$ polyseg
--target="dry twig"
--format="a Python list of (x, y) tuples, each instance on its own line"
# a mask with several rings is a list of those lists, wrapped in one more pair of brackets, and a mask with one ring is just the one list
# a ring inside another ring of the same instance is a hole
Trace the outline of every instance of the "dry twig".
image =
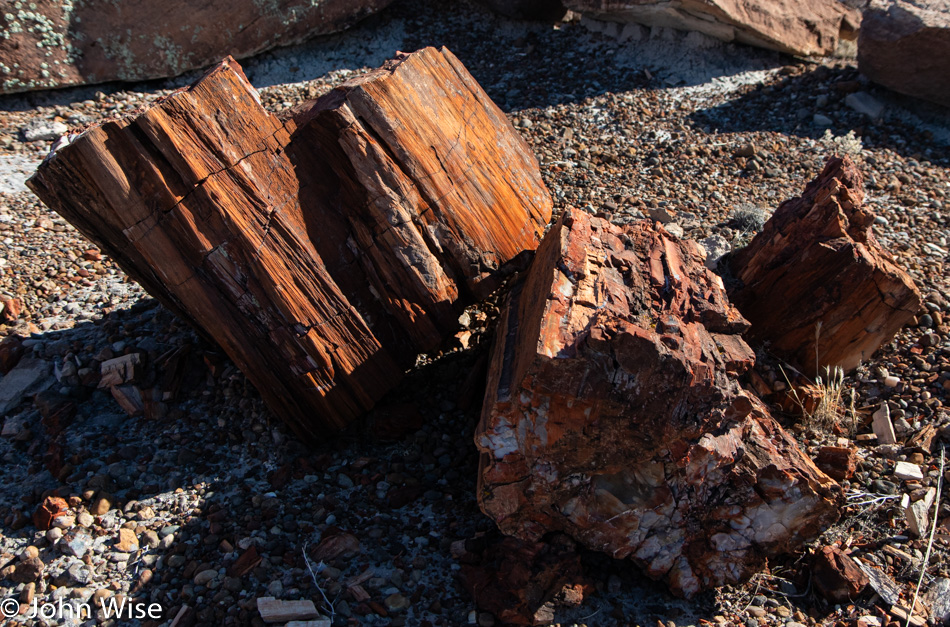
[[(316, 574), (306, 553), (307, 543), (305, 542), (302, 549), (302, 554), (313, 582), (324, 602), (325, 607), (329, 609), (331, 621), (335, 616), (334, 604), (330, 601), (317, 580)], [(322, 571), (324, 566), (322, 561), (317, 566), (318, 570)]]
[(926, 551), (924, 557), (914, 596), (909, 608), (908, 615), (905, 627), (909, 627), (912, 618), (926, 570), (929, 561), (933, 546), (936, 529), (938, 524), (939, 512), (943, 478), (945, 470), (945, 450), (941, 449), (940, 469), (937, 484), (937, 488), (936, 497), (934, 501), (934, 513)]

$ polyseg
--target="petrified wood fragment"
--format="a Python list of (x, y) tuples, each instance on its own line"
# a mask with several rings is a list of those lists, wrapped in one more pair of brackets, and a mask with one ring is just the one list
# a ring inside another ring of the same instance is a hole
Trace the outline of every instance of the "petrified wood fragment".
[(588, 547), (640, 563), (651, 577), (664, 580), (676, 594), (689, 597), (704, 589), (744, 579), (762, 566), (769, 555), (793, 549), (838, 518), (835, 487), (770, 416), (761, 401), (741, 389), (736, 378), (753, 364), (754, 355), (739, 335), (748, 324), (729, 304), (719, 278), (704, 267), (702, 251), (692, 242), (681, 242), (646, 221), (621, 228), (577, 211), (568, 211), (544, 238), (522, 289), (512, 294), (502, 315), (492, 356), (488, 388), (476, 442), (481, 451), (479, 505), (508, 534), (533, 541), (550, 531), (563, 531)]
[(866, 7), (858, 40), (858, 66), (861, 73), (877, 83), (904, 94), (928, 100), (950, 108), (950, 75), (947, 71), (946, 60), (950, 55), (950, 5), (944, 0), (875, 0)]
[(608, 21), (639, 23), (651, 27), (666, 27), (689, 31), (697, 31), (724, 41), (734, 41), (798, 56), (821, 56), (833, 54), (839, 47), (840, 40), (853, 40), (861, 20), (860, 12), (836, 0), (564, 0), (567, 8), (592, 18)]
[(770, 351), (782, 356), (811, 377), (835, 365), (849, 372), (887, 341), (919, 310), (921, 295), (908, 274), (894, 264), (870, 230), (875, 216), (863, 207), (864, 193), (862, 176), (848, 156), (830, 158), (820, 175), (806, 186), (802, 196), (782, 203), (750, 245), (734, 254), (729, 265), (739, 284), (730, 288), (730, 298), (752, 325), (746, 337), (752, 343), (768, 342)]
[(466, 300), (492, 284), (495, 271), (522, 251), (535, 248), (550, 216), (550, 200), (530, 150), (450, 51), (430, 49), (400, 58), (296, 111), (297, 116), (283, 122), (263, 109), (255, 92), (233, 59), (225, 60), (194, 85), (171, 95), (139, 116), (97, 125), (50, 155), (28, 184), (44, 201), (115, 258), (125, 271), (175, 312), (191, 320), (217, 341), (260, 391), (273, 410), (305, 440), (343, 427), (393, 387), (419, 351), (435, 347)]
[(552, 602), (565, 587), (574, 588), (582, 578), (581, 558), (575, 551), (574, 543), (567, 537), (557, 534), (540, 542), (523, 541), (512, 537), (493, 537), (482, 537), (453, 543), (453, 552), (462, 562), (458, 579), (473, 598), (477, 607), (494, 615), (505, 625), (550, 625), (553, 621)]
[(206, 0), (200, 3), (183, 0), (156, 2), (149, 0), (6, 0), (0, 18), (0, 94), (121, 80), (131, 81), (174, 76), (207, 66), (226, 55), (243, 58), (277, 47), (298, 44), (313, 36), (339, 32), (389, 5), (392, 0), (323, 0), (304, 2), (293, 0)]
[(835, 546), (826, 546), (816, 553), (812, 567), (813, 582), (818, 593), (828, 600), (834, 603), (847, 603), (855, 600), (869, 583), (869, 579), (865, 574), (856, 564), (854, 559)]

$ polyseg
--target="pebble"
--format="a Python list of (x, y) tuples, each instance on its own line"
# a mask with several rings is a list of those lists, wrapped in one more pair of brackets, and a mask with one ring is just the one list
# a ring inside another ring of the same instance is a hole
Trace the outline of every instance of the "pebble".
[(118, 537), (115, 544), (115, 549), (120, 552), (125, 553), (133, 552), (138, 550), (139, 544), (134, 532), (130, 529), (122, 528), (118, 532)]
[(43, 141), (45, 142), (54, 140), (69, 130), (68, 126), (61, 122), (38, 119), (34, 119), (24, 126), (20, 131), (24, 141), (28, 142)]
[(85, 564), (78, 562), (71, 565), (68, 569), (68, 574), (71, 582), (80, 586), (85, 586), (92, 582), (93, 578), (93, 572), (91, 568)]
[(170, 536), (176, 533), (181, 527), (177, 525), (166, 525), (161, 528), (159, 532), (160, 537), (163, 538)]
[(918, 465), (906, 462), (900, 461), (895, 464), (894, 475), (895, 477), (902, 480), (923, 480), (923, 473)]
[(391, 612), (397, 612), (409, 607), (410, 603), (402, 594), (394, 593), (385, 598), (384, 602), (387, 609)]
[[(208, 585), (218, 574), (216, 570), (212, 569), (208, 569), (200, 572), (195, 576), (193, 581), (195, 585), (204, 586)], [(279, 596), (275, 594), (274, 596)]]
[(62, 550), (64, 554), (72, 555), (78, 558), (82, 558), (92, 549), (93, 543), (93, 538), (85, 531), (81, 529), (77, 529), (69, 532), (65, 535), (61, 544)]

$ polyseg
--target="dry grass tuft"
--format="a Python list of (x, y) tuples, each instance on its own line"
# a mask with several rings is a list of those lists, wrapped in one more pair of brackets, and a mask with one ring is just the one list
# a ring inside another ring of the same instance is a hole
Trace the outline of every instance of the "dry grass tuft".
[(820, 391), (818, 403), (815, 409), (805, 416), (810, 424), (815, 427), (830, 428), (839, 423), (844, 417), (845, 412), (844, 405), (844, 372), (840, 367), (836, 367), (830, 372), (826, 371), (826, 377), (818, 376), (816, 380), (816, 385)]

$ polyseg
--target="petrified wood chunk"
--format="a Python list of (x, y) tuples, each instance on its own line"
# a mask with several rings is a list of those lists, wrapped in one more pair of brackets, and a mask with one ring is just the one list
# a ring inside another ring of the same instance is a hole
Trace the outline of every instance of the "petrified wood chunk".
[(587, 16), (606, 21), (631, 22), (690, 31), (697, 31), (724, 41), (734, 41), (800, 56), (830, 55), (836, 51), (841, 39), (854, 39), (861, 19), (860, 12), (846, 6), (837, 0), (565, 0), (566, 7)]
[(739, 284), (730, 288), (730, 298), (752, 325), (746, 337), (752, 343), (769, 342), (769, 350), (789, 360), (805, 373), (814, 376), (827, 367), (839, 366), (849, 372), (887, 341), (919, 310), (921, 295), (908, 274), (895, 265), (870, 231), (874, 216), (863, 207), (864, 193), (862, 176), (848, 156), (830, 158), (819, 176), (807, 185), (801, 197), (783, 202), (748, 246), (735, 253), (729, 264)]
[(305, 2), (293, 0), (208, 0), (198, 3), (187, 0), (85, 0), (81, 1), (41, 0), (6, 0), (0, 18), (0, 94), (119, 80), (132, 81), (171, 76), (208, 66), (224, 56), (247, 57), (272, 48), (300, 43), (312, 36), (337, 32), (386, 7), (393, 0), (324, 0)]
[(869, 579), (865, 574), (856, 564), (853, 558), (843, 552), (835, 546), (825, 546), (815, 555), (812, 570), (814, 584), (817, 591), (828, 600), (834, 603), (845, 603), (855, 600), (869, 583)]
[(44, 201), (115, 258), (125, 271), (174, 311), (191, 320), (218, 342), (261, 392), (273, 410), (305, 440), (343, 427), (393, 387), (419, 351), (434, 348), (471, 295), (492, 285), (495, 271), (522, 251), (536, 247), (550, 215), (550, 199), (530, 150), (451, 52), (429, 48), (400, 58), (300, 109), (286, 123), (262, 109), (256, 92), (233, 60), (225, 60), (194, 85), (176, 93), (140, 115), (96, 126), (51, 154), (28, 184)]
[(573, 588), (582, 578), (581, 560), (572, 541), (563, 535), (555, 535), (542, 542), (528, 542), (511, 537), (477, 538), (453, 543), (453, 551), (463, 563), (459, 572), (459, 580), (473, 598), (477, 607), (494, 615), (506, 625), (550, 625), (554, 618), (549, 613), (550, 603), (567, 586)]
[(944, 0), (875, 0), (866, 8), (858, 41), (858, 62), (860, 71), (872, 80), (893, 90), (950, 107), (950, 73), (947, 68), (947, 60), (950, 56), (950, 5)]
[(741, 390), (736, 378), (753, 364), (754, 355), (739, 335), (748, 324), (729, 304), (719, 278), (704, 267), (702, 251), (692, 242), (681, 242), (646, 221), (621, 228), (577, 211), (568, 211), (545, 237), (522, 289), (512, 294), (503, 313), (493, 349), (486, 401), (475, 439), (481, 454), (479, 504), (504, 532), (533, 542), (549, 531), (563, 531), (588, 547), (640, 563), (651, 577), (664, 580), (676, 594), (689, 597), (704, 589), (744, 579), (762, 566), (769, 554), (791, 550), (838, 518), (834, 486), (769, 415), (761, 401)]

